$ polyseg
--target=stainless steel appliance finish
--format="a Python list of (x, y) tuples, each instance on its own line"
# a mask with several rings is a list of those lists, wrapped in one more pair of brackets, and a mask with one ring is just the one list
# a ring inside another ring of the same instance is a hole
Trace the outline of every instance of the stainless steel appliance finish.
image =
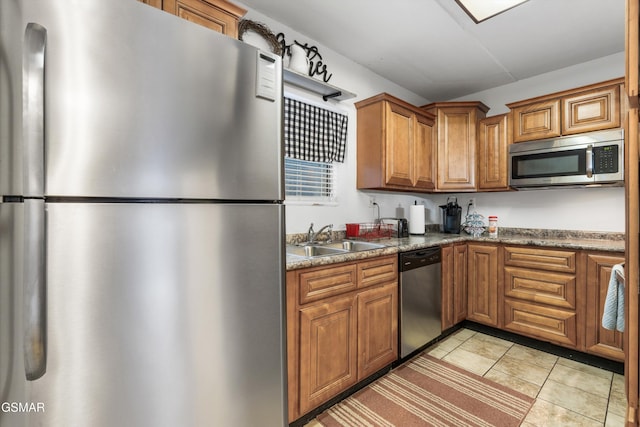
[(131, 0), (101, 1), (24, 0), (0, 3), (0, 87), (3, 94), (0, 111), (0, 403), (21, 403), (23, 410), (0, 411), (0, 427), (29, 426), (122, 426), (287, 425), (284, 305), (284, 215), (282, 178), (281, 101), (281, 58)]
[(509, 185), (518, 189), (560, 186), (622, 186), (624, 182), (624, 137), (622, 129), (613, 129), (557, 138), (513, 144), (509, 145)]
[(406, 252), (399, 254), (400, 276), (400, 357), (403, 358), (411, 354), (439, 336), (442, 331), (441, 314), (442, 310), (441, 303), (441, 252), (439, 247)]

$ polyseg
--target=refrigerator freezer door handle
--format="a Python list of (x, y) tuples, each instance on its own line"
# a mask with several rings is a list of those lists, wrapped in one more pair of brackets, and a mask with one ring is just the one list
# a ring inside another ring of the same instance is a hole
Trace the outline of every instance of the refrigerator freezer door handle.
[(23, 131), (24, 157), (23, 161), (24, 179), (23, 196), (28, 197), (43, 197), (44, 193), (44, 116), (45, 54), (47, 38), (47, 30), (37, 23), (30, 23), (26, 26), (23, 53)]
[(23, 273), (24, 281), (23, 287), (24, 295), (24, 358), (26, 379), (30, 381), (36, 380), (44, 375), (46, 368), (47, 351), (46, 334), (46, 273), (45, 210), (44, 199), (25, 199), (24, 206), (25, 215), (24, 222), (25, 241), (24, 246), (24, 269)]

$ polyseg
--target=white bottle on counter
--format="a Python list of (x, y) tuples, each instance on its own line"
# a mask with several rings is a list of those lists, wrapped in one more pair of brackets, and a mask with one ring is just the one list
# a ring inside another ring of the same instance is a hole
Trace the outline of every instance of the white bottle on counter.
[(496, 216), (489, 216), (489, 224), (488, 229), (489, 237), (496, 238), (497, 238), (498, 234), (498, 217)]

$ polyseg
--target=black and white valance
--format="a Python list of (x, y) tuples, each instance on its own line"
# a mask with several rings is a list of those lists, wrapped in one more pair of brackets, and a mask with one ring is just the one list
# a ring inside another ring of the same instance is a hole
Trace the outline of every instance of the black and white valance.
[(344, 157), (346, 144), (348, 116), (284, 97), (284, 116), (285, 156), (301, 160), (329, 163), (334, 162), (344, 162)]

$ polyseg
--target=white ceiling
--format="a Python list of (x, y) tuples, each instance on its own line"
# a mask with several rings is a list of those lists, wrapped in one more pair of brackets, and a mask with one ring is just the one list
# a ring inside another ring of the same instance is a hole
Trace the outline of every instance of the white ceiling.
[(476, 25), (453, 0), (241, 0), (244, 4), (372, 70), (376, 73), (431, 101), (444, 101), (624, 51), (625, 0), (532, 0)]

